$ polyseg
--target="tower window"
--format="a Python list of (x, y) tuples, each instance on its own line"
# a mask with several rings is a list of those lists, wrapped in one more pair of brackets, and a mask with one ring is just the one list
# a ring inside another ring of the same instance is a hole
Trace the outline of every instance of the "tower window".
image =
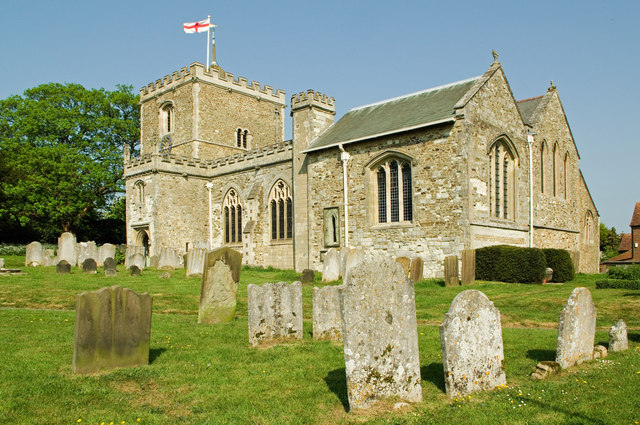
[(248, 148), (249, 142), (250, 132), (246, 129), (244, 129), (238, 128), (235, 133), (236, 145), (236, 147), (246, 149)]

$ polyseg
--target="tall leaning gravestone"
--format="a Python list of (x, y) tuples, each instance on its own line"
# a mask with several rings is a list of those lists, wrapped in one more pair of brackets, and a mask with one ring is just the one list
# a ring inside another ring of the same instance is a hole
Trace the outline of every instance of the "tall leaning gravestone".
[(91, 373), (101, 370), (123, 367), (130, 367), (148, 364), (150, 339), (152, 297), (146, 293), (139, 294), (129, 289), (114, 286), (104, 288), (91, 292), (83, 292), (77, 296), (73, 362), (73, 373)]
[(572, 292), (565, 306), (560, 314), (558, 329), (558, 334), (556, 356), (556, 362), (564, 369), (588, 360), (592, 360), (594, 347), (596, 319), (596, 310), (589, 290), (582, 287), (577, 287)]
[(389, 397), (396, 397), (414, 402), (422, 401), (422, 395), (414, 289), (413, 283), (408, 279), (402, 266), (392, 258), (379, 256), (365, 260), (347, 271), (344, 284), (339, 287), (339, 294), (342, 316), (345, 365), (348, 397), (350, 409), (367, 408), (378, 399)]
[(500, 312), (488, 298), (482, 292), (475, 290), (467, 290), (458, 294), (452, 302), (443, 322), (440, 326), (441, 343), (446, 392), (450, 398), (464, 396), (474, 392), (490, 389), (506, 384), (506, 377), (504, 367), (504, 356), (500, 316)]

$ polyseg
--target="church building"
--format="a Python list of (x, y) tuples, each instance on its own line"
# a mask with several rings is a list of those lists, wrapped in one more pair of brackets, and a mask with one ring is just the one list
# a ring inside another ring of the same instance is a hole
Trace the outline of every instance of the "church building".
[(483, 75), (352, 109), (336, 122), (334, 98), (311, 90), (291, 96), (292, 140), (284, 140), (285, 92), (232, 74), (213, 64), (208, 70), (198, 62), (141, 88), (141, 148), (137, 157), (124, 152), (127, 208), (127, 244), (143, 246), (150, 256), (165, 246), (183, 253), (193, 247), (213, 248), (227, 246), (242, 252), (244, 264), (302, 270), (306, 268), (321, 270), (324, 253), (331, 248), (349, 247), (362, 248), (368, 256), (376, 253), (423, 258), (425, 277), (442, 276), (444, 256), (459, 255), (461, 250), (497, 244), (568, 249), (579, 272), (597, 272), (599, 260), (599, 216), (579, 168), (579, 154), (555, 86), (551, 84), (544, 95), (516, 102), (500, 63), (495, 60)]

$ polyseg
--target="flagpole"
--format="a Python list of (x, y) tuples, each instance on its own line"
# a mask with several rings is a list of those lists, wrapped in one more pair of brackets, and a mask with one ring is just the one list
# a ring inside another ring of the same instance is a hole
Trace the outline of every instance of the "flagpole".
[(209, 58), (209, 46), (210, 26), (210, 15), (208, 15), (208, 21), (209, 25), (207, 28), (206, 47), (207, 47), (206, 66), (206, 70), (209, 71), (209, 63), (210, 65)]

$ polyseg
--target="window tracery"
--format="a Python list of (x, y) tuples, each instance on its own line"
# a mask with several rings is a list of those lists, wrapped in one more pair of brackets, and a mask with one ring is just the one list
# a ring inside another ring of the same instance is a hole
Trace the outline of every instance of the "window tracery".
[(272, 189), (269, 198), (269, 204), (271, 219), (271, 240), (278, 240), (291, 239), (293, 231), (293, 210), (291, 192), (289, 186), (282, 180), (278, 180)]
[(242, 242), (242, 206), (237, 191), (234, 189), (230, 189), (224, 199), (223, 204), (224, 226), (224, 243), (237, 243)]

